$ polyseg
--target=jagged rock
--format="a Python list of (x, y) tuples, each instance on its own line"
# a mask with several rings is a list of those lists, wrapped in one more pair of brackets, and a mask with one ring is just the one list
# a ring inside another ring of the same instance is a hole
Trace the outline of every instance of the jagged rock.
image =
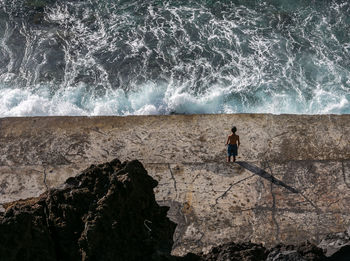
[(42, 261), (46, 260), (51, 261), (57, 260), (55, 257), (55, 251), (53, 239), (50, 235), (49, 227), (47, 226), (47, 222), (44, 205), (46, 195), (43, 195), (35, 201), (33, 205), (29, 205), (34, 202), (30, 200), (27, 205), (24, 201), (9, 207), (5, 213), (0, 218), (0, 231), (1, 235), (0, 240), (0, 261), (25, 260), (35, 260)]
[(324, 250), (326, 256), (331, 257), (328, 259), (333, 260), (340, 260), (338, 261), (346, 260), (346, 261), (350, 260), (350, 226), (349, 229), (346, 231), (342, 233), (336, 233), (327, 235), (320, 243), (318, 246)]
[(205, 261), (228, 261), (226, 260), (235, 261), (256, 261), (265, 260), (269, 252), (261, 245), (254, 244), (249, 242), (245, 242), (243, 243), (230, 243), (215, 247), (207, 254), (202, 256), (200, 260)]
[(333, 261), (349, 261), (350, 259), (350, 245), (346, 245), (341, 248), (335, 253), (330, 257), (326, 260)]
[(308, 242), (306, 242), (299, 245), (300, 246), (288, 245), (286, 246), (281, 244), (274, 247), (274, 248), (270, 249), (270, 252), (266, 260), (267, 261), (319, 261), (326, 260), (326, 258), (324, 254), (322, 249)]
[(328, 260), (324, 255), (322, 249), (308, 242), (302, 244), (298, 246), (289, 245), (287, 246), (280, 244), (271, 249), (267, 249), (261, 245), (245, 242), (243, 243), (229, 243), (215, 247), (206, 255), (202, 254), (198, 256), (192, 255), (187, 255), (185, 261), (255, 261), (317, 261)]
[(170, 257), (170, 253), (173, 242), (172, 238), (175, 226), (166, 216), (168, 208), (159, 206), (155, 200), (153, 189), (158, 183), (149, 176), (139, 161), (121, 163), (118, 159), (111, 162), (90, 167), (77, 176), (69, 179), (59, 188), (51, 190), (38, 198), (15, 203), (8, 207), (5, 213), (0, 216), (0, 260), (10, 261), (15, 260), (109, 260), (166, 260)]

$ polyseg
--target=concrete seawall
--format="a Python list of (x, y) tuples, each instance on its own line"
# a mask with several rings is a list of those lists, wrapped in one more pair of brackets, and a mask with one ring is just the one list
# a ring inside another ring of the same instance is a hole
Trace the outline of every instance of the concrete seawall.
[[(118, 158), (122, 160), (139, 159), (148, 171), (160, 183), (155, 190), (158, 203), (172, 207), (167, 215), (179, 224), (176, 232), (173, 253), (180, 255), (190, 251), (204, 251), (212, 246), (229, 241), (246, 241), (261, 242), (269, 246), (279, 242), (296, 243), (306, 239), (317, 243), (326, 233), (344, 231), (350, 224), (350, 115), (285, 115), (239, 114), (235, 115), (192, 115), (105, 117), (54, 117), (6, 118), (0, 119), (0, 206), (10, 201), (38, 196), (48, 188), (60, 185), (69, 177), (75, 175), (90, 165)], [(237, 163), (225, 163), (226, 152), (225, 141), (232, 125), (237, 126), (241, 141)]]

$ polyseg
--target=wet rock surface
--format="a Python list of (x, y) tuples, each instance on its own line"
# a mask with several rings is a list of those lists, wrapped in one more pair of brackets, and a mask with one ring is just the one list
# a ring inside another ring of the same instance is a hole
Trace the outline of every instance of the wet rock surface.
[(68, 179), (61, 187), (50, 190), (39, 197), (20, 201), (5, 205), (6, 212), (0, 215), (0, 260), (107, 260), (164, 260), (170, 252), (173, 244), (172, 237), (176, 225), (165, 216), (169, 207), (161, 207), (156, 203), (153, 189), (158, 183), (147, 174), (140, 162), (136, 161), (121, 163), (118, 159), (111, 162), (90, 167), (77, 176)]

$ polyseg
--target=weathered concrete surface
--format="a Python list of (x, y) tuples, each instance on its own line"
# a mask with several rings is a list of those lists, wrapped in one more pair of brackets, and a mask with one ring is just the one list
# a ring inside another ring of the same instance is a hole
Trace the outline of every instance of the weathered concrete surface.
[[(116, 157), (122, 160), (139, 159), (151, 175), (159, 181), (159, 186), (155, 189), (157, 201), (170, 207), (169, 216), (179, 224), (175, 236), (174, 254), (183, 254), (189, 250), (197, 252), (227, 241), (251, 240), (255, 242), (263, 242), (268, 246), (278, 242), (293, 243), (308, 239), (317, 243), (326, 233), (344, 231), (350, 224), (350, 115), (334, 115), (314, 116), (241, 114), (237, 115), (197, 115), (106, 117), (78, 117), (8, 118), (0, 119), (0, 204), (23, 198), (36, 196), (50, 187), (59, 185), (67, 178), (74, 175), (91, 164), (110, 160)], [(225, 140), (232, 124), (237, 126), (242, 145), (239, 151), (238, 163), (225, 164), (226, 151)]]

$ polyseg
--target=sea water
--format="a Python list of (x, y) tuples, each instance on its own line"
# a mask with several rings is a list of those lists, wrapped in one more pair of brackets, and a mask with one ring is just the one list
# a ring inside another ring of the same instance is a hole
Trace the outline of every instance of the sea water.
[(75, 115), (133, 115), (191, 113), (247, 113), (350, 114), (350, 2), (346, 0), (223, 0), (219, 1), (165, 0), (0, 0), (0, 117), (14, 116)]

